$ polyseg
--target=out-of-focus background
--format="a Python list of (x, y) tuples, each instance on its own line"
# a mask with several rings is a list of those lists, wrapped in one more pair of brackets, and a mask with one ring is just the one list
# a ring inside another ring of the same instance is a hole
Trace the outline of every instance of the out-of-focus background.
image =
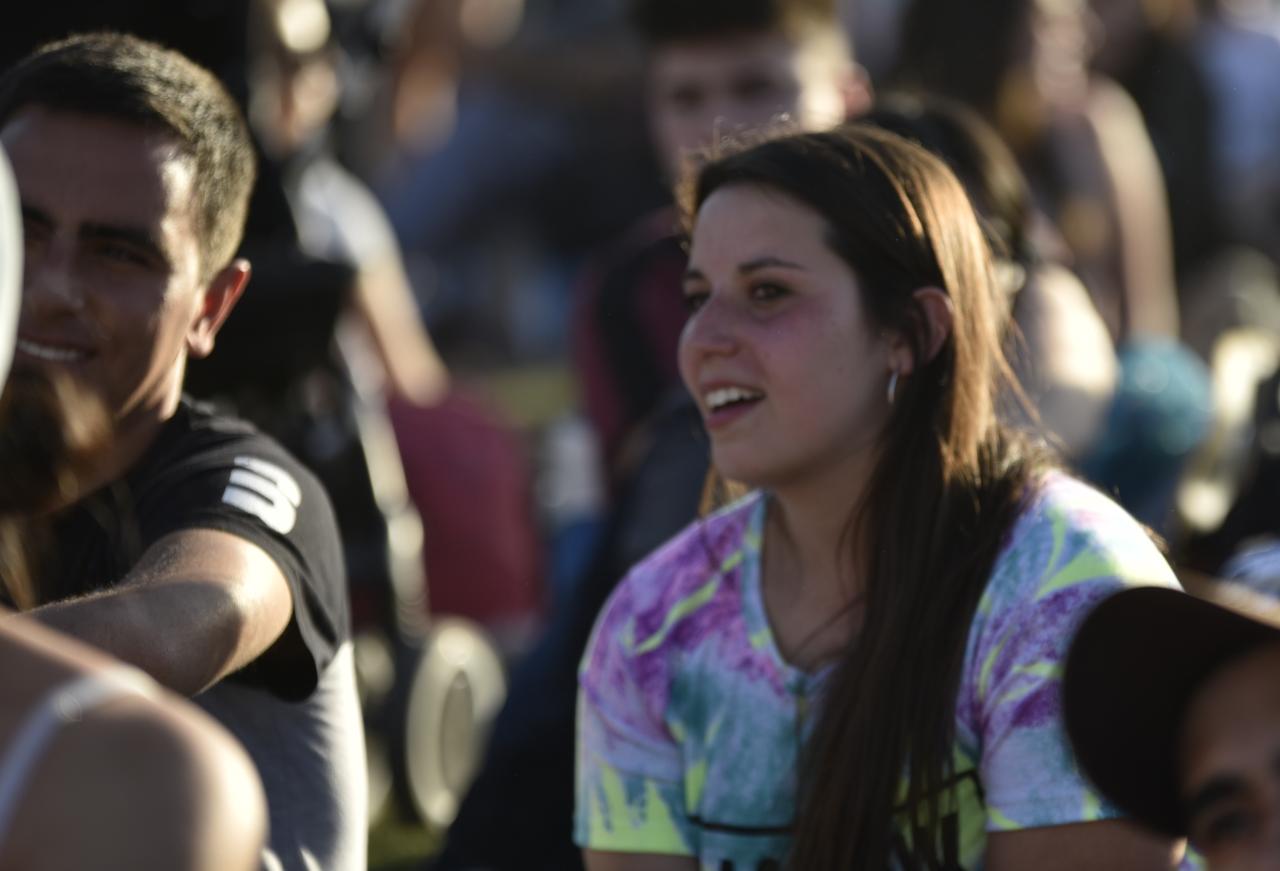
[[(180, 49), (221, 76), (250, 117), (263, 165), (243, 252), (255, 262), (252, 286), (210, 361), (192, 368), (188, 389), (233, 406), (274, 434), (322, 476), (338, 508), (348, 563), (371, 766), (371, 869), (417, 868), (439, 850), (480, 760), (494, 716), (599, 558), (629, 443), (585, 406), (607, 369), (605, 394), (620, 402), (661, 392), (671, 361), (640, 365), (650, 304), (599, 306), (601, 263), (671, 200), (646, 122), (645, 55), (618, 0), (66, 0), (25, 6), (0, 32), (0, 64), (7, 66), (47, 38), (100, 27), (134, 32)], [(1272, 0), (840, 0), (833, 10), (873, 88), (936, 91), (979, 110), (1017, 157), (1053, 242), (1042, 246), (1087, 286), (1113, 365), (1104, 408), (1087, 432), (1059, 432), (1070, 461), (1164, 537), (1189, 583), (1269, 544), (1280, 525), (1274, 476), (1280, 447), (1280, 7)]]

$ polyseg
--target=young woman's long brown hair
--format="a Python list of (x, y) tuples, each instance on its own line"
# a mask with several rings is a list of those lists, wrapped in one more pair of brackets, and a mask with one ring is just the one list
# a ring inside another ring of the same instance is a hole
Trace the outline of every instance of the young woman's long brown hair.
[(109, 429), (105, 413), (98, 401), (77, 386), (72, 379), (49, 374), (42, 370), (15, 370), (0, 393), (0, 515), (0, 578), (11, 601), (23, 609), (36, 604), (31, 578), (32, 558), (39, 542), (40, 520), (32, 518), (74, 497), (84, 472), (91, 466), (95, 452), (103, 448)]
[[(857, 275), (866, 313), (879, 327), (905, 335), (916, 350), (916, 370), (899, 385), (890, 418), (877, 443), (878, 456), (864, 501), (851, 507), (847, 536), (855, 571), (865, 584), (865, 622), (827, 684), (822, 714), (808, 746), (791, 866), (806, 871), (886, 868), (892, 859), (938, 869), (939, 800), (951, 776), (956, 700), (971, 621), (999, 551), (1040, 461), (1039, 454), (997, 422), (994, 403), (1000, 381), (1012, 378), (1000, 351), (1004, 309), (993, 283), (989, 252), (963, 189), (943, 163), (922, 149), (885, 131), (854, 125), (834, 132), (781, 137), (716, 160), (701, 170), (685, 200), (690, 216), (719, 188), (748, 184), (783, 193), (819, 213), (827, 225), (827, 243)], [(942, 348), (930, 361), (922, 358), (928, 324), (913, 292), (926, 286), (944, 289), (954, 306), (954, 327)], [(898, 819), (912, 820), (910, 843), (893, 844)]]

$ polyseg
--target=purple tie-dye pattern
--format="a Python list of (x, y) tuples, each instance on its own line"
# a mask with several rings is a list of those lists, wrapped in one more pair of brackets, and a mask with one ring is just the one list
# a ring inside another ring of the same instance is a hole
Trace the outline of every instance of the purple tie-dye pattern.
[[(698, 827), (698, 820), (762, 828), (786, 826), (792, 814), (798, 745), (809, 724), (797, 699), (820, 704), (819, 681), (788, 667), (776, 653), (758, 597), (758, 551), (748, 545), (761, 527), (765, 503), (755, 495), (689, 529), (638, 566), (616, 592), (599, 621), (581, 672), (582, 750), (575, 838), (586, 847), (697, 855), (703, 868), (754, 868), (763, 859), (783, 858), (786, 834), (733, 835)], [(1091, 605), (1126, 585), (1175, 583), (1167, 565), (1138, 525), (1106, 497), (1064, 475), (1047, 476), (1008, 537), (973, 622), (956, 707), (958, 772), (977, 774), (957, 796), (962, 869), (981, 869), (987, 831), (1055, 825), (1115, 816), (1082, 782), (1061, 731), (1058, 674), (1072, 632)], [(648, 827), (643, 812), (644, 782), (667, 786), (673, 771), (685, 786), (662, 794), (684, 797), (664, 809), (677, 825)], [(609, 777), (622, 780), (625, 808), (586, 803), (586, 795), (603, 795)], [(605, 846), (597, 841), (602, 825), (616, 836), (624, 819), (631, 828)]]

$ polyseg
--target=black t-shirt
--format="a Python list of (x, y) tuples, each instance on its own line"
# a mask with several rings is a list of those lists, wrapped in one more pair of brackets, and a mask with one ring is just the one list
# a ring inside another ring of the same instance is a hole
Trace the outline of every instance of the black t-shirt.
[(184, 399), (174, 417), (167, 422), (151, 447), (126, 476), (64, 512), (53, 525), (50, 547), (38, 563), (38, 588), (42, 602), (57, 601), (119, 584), (150, 546), (170, 533), (190, 529), (211, 529), (233, 534), (256, 545), (273, 558), (291, 588), (294, 614), (284, 633), (265, 653), (229, 679), (259, 686), (288, 701), (306, 698), (341, 644), (350, 637), (350, 620), (340, 539), (331, 504), (319, 481), (276, 443), (245, 423)]

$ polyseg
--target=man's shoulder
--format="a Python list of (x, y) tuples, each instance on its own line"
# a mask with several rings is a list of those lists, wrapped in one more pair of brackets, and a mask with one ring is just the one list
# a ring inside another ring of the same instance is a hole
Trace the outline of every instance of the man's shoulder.
[[(139, 464), (129, 475), (130, 483), (140, 499), (187, 486), (201, 479), (213, 479), (214, 485), (225, 484), (228, 492), (247, 488), (266, 498), (291, 504), (296, 508), (304, 499), (320, 501), (328, 509), (328, 497), (315, 475), (274, 439), (258, 430), (251, 423), (208, 404), (185, 400)], [(191, 487), (193, 497), (201, 488)]]
[(299, 676), (296, 654), (273, 656), (273, 651), (298, 646), (283, 639), (238, 675), (239, 682), (268, 686), (282, 698), (292, 701), (308, 697), (338, 646), (350, 635), (344, 556), (333, 506), (320, 480), (277, 442), (234, 415), (185, 399), (139, 469), (129, 477), (139, 539), (144, 547), (169, 535), (198, 530), (211, 530), (231, 535), (265, 552), (280, 570), (293, 595), (293, 624), (315, 667)]
[(274, 542), (290, 539), (290, 550), (302, 550), (308, 560), (326, 563), (340, 559), (333, 547), (339, 536), (332, 506), (325, 489), (316, 476), (273, 439), (245, 421), (211, 406), (185, 399), (146, 454), (125, 479), (126, 488), (142, 537), (148, 541), (185, 528), (215, 528), (243, 537), (275, 554)]
[(299, 469), (304, 468), (282, 446), (269, 436), (261, 432), (250, 422), (211, 404), (184, 398), (173, 416), (147, 452), (146, 465), (162, 467), (182, 464), (198, 457), (210, 459), (233, 455), (238, 452), (253, 452), (268, 458), (280, 460), (284, 465)]

